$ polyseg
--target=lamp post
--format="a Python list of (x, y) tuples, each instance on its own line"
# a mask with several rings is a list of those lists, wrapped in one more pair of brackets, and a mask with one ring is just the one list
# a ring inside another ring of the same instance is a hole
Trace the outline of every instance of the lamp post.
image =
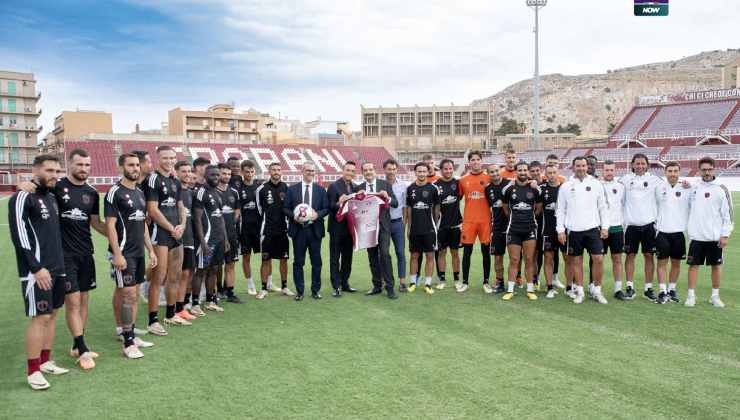
[(538, 26), (538, 10), (546, 6), (548, 0), (526, 0), (526, 5), (534, 10), (535, 16), (534, 36), (535, 40), (534, 57), (534, 94), (533, 129), (533, 143), (534, 149), (541, 149), (541, 146), (539, 136), (539, 58), (538, 35), (539, 31)]

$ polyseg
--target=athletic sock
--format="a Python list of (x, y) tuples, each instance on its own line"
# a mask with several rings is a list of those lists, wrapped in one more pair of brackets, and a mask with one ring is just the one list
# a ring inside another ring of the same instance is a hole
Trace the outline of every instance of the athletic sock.
[(645, 291), (652, 289), (652, 282), (646, 282), (644, 286)]
[(631, 288), (634, 289), (634, 285), (633, 281), (629, 280), (627, 280), (627, 288)]
[(711, 295), (711, 297), (719, 297), (719, 288), (712, 288)]
[(615, 292), (617, 291), (621, 291), (622, 287), (622, 281), (618, 280), (615, 280), (615, 287), (614, 285)]
[(186, 293), (184, 297), (183, 304), (186, 304), (190, 302), (191, 297), (191, 293)]
[(166, 305), (166, 318), (173, 318), (175, 314), (175, 305)]
[(432, 278), (431, 276), (427, 276), (426, 278), (425, 276), (425, 286), (431, 286), (432, 282)]
[(199, 304), (199, 297), (197, 297), (194, 295), (193, 294), (191, 305), (194, 306), (198, 306)]
[(123, 331), (122, 327), (116, 327), (116, 335), (120, 335), (124, 332)]
[(42, 349), (40, 355), (40, 364), (43, 364), (49, 361), (50, 359), (51, 350), (49, 349)]
[(667, 291), (667, 285), (663, 283), (659, 284), (659, 291), (662, 293), (666, 293)]
[(267, 277), (267, 284), (268, 288), (271, 288), (272, 284), (272, 277), (273, 276), (269, 275)]
[(504, 282), (503, 278), (496, 278), (496, 285), (503, 285), (504, 283)]
[(81, 355), (89, 351), (85, 343), (83, 334), (79, 336), (75, 337), (74, 338), (74, 346), (78, 351), (80, 355)]
[(123, 331), (124, 344), (124, 348), (134, 345), (134, 336), (133, 325), (131, 331)]
[(176, 302), (175, 307), (175, 312), (177, 313), (181, 312), (184, 308), (184, 302)]
[(688, 293), (687, 294), (688, 298), (694, 298), (695, 296), (695, 290), (693, 289), (688, 289)]
[(547, 285), (547, 289), (548, 291), (553, 290), (554, 286), (552, 284), (548, 284), (550, 285)]
[(460, 278), (460, 273), (458, 272), (453, 272), (453, 277), (455, 282), (458, 282)]
[(287, 288), (287, 280), (281, 280), (281, 288), (283, 289)]
[(566, 285), (566, 292), (570, 292), (572, 289), (572, 285)]
[(527, 292), (529, 293), (533, 293), (534, 291), (534, 286), (533, 282), (527, 282)]
[(156, 311), (152, 311), (154, 312), (149, 312), (148, 316), (149, 320), (148, 326), (158, 322), (158, 312)]
[(444, 272), (438, 272), (437, 275), (440, 282), (443, 283), (446, 281), (446, 277), (445, 279), (446, 273)]
[(410, 279), (410, 283), (408, 284), (412, 284), (417, 285), (417, 274), (411, 274)]
[(233, 293), (234, 288), (232, 287), (227, 287), (226, 290), (226, 295), (229, 297), (233, 297), (234, 295), (234, 291)]
[(576, 286), (577, 293), (580, 295), (583, 295), (584, 294), (584, 290), (583, 286)]
[(509, 293), (513, 293), (514, 292), (515, 282), (509, 281), (508, 284), (507, 292)]
[(207, 293), (206, 296), (206, 302), (214, 302), (214, 294)]
[(266, 290), (268, 290), (268, 283), (266, 281), (262, 281), (262, 290), (268, 291)]
[(483, 282), (484, 286), (486, 284), (489, 284), (489, 280), (488, 279), (484, 279)]
[(676, 283), (669, 283), (668, 288), (669, 291), (675, 291), (676, 289)]
[(31, 359), (27, 359), (27, 370), (28, 376), (29, 376), (38, 371), (40, 371), (40, 364), (41, 366), (40, 358), (35, 358)]
[(594, 286), (593, 291), (595, 296), (596, 295), (601, 295), (602, 292), (601, 287), (602, 286)]

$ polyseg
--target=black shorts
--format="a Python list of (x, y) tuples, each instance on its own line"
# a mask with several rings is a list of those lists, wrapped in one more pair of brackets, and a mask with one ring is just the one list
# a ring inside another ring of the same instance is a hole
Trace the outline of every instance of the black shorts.
[(642, 245), (642, 253), (655, 253), (655, 245), (656, 231), (653, 223), (642, 226), (637, 226), (631, 225), (626, 227), (624, 242), (625, 240), (624, 252), (628, 254), (636, 254)]
[(65, 276), (52, 276), (52, 286), (50, 290), (42, 290), (38, 285), (32, 273), (28, 277), (21, 279), (21, 290), (25, 305), (25, 312), (26, 316), (31, 317), (42, 315), (52, 314), (54, 310), (61, 308), (64, 304), (65, 292)]
[[(142, 283), (144, 283), (146, 275), (146, 262), (144, 257), (137, 257), (133, 258), (124, 256), (126, 263), (126, 268), (123, 270), (119, 270), (111, 265), (111, 275), (116, 284), (116, 288), (132, 287)], [(112, 262), (112, 257), (110, 254), (109, 258)]]
[(506, 251), (506, 235), (504, 231), (498, 230), (494, 230), (492, 234), (490, 249), (491, 254), (497, 256), (503, 256)]
[(437, 250), (437, 238), (435, 233), (429, 233), (425, 234), (409, 234), (409, 251), (412, 253), (422, 253), (433, 252)]
[(567, 249), (566, 245), (559, 242), (557, 233), (542, 234), (542, 251), (552, 251), (566, 253)]
[(183, 259), (182, 270), (189, 270), (193, 271), (196, 267), (196, 257), (195, 250), (194, 246), (184, 246), (183, 251)]
[(289, 260), (289, 242), (287, 233), (262, 237), (260, 246), (262, 255), (262, 261), (267, 261), (272, 259)]
[(687, 260), (687, 265), (706, 265), (710, 266), (721, 265), (723, 261), (722, 250), (719, 246), (719, 242), (713, 241), (701, 241), (691, 240), (690, 242)]
[(603, 240), (604, 246), (604, 252), (609, 252), (612, 254), (621, 254), (625, 252), (625, 245), (624, 234), (623, 230), (618, 232), (609, 232), (608, 237)]
[(196, 250), (197, 264), (197, 269), (205, 269), (211, 267), (216, 267), (224, 263), (225, 251), (225, 242), (221, 241), (216, 243), (209, 243), (208, 246), (209, 252), (204, 256), (199, 246)]
[(603, 255), (605, 250), (603, 242), (600, 236), (600, 232), (599, 228), (594, 228), (589, 230), (577, 232), (571, 231), (567, 233), (567, 245), (568, 255), (573, 256), (582, 256), (584, 249), (591, 255)]
[(460, 227), (455, 227), (451, 228), (440, 228), (437, 234), (437, 244), (439, 250), (443, 250), (448, 248), (453, 249), (459, 249), (461, 245), (461, 231)]
[(224, 259), (225, 263), (235, 262), (239, 260), (240, 252), (238, 237), (233, 237), (228, 239), (230, 247), (229, 251), (225, 253)]
[(96, 288), (96, 279), (95, 262), (92, 255), (79, 256), (65, 255), (64, 262), (66, 275), (65, 284), (65, 293), (86, 292)]
[(686, 258), (686, 247), (685, 238), (683, 232), (666, 233), (662, 232), (658, 232), (656, 239), (656, 249), (657, 259), (669, 259), (667, 258), (681, 260)]
[(160, 227), (156, 223), (152, 223), (149, 227), (150, 231), (150, 239), (153, 246), (166, 246), (170, 250), (175, 248), (181, 245), (181, 241), (174, 238), (170, 232), (168, 232)]
[(241, 254), (243, 255), (249, 253), (260, 253), (261, 248), (260, 245), (260, 236), (258, 228), (254, 229), (242, 228), (240, 235), (239, 240), (241, 247)]
[(522, 246), (523, 242), (537, 239), (537, 233), (535, 228), (530, 231), (522, 232), (509, 230), (506, 235), (506, 245), (517, 245)]

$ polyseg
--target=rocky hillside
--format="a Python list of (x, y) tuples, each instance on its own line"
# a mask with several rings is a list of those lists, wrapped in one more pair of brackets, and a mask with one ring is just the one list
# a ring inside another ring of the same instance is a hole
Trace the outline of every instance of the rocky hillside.
[[(654, 63), (608, 71), (604, 74), (596, 74), (569, 76), (558, 74), (540, 76), (540, 130), (574, 123), (579, 124), (585, 136), (605, 136), (611, 123), (616, 125), (635, 103), (637, 96), (676, 93), (687, 91), (714, 89), (721, 87), (721, 67), (726, 63), (740, 59), (740, 49), (706, 52), (673, 61)], [(532, 104), (532, 78), (512, 85), (490, 97), (473, 101), (474, 106), (495, 101), (498, 122), (504, 117), (526, 122), (529, 128), (531, 124)]]

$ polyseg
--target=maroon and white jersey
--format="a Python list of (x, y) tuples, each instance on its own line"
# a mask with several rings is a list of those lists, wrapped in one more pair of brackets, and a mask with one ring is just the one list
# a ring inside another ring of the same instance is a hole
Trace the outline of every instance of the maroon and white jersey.
[(342, 205), (337, 213), (336, 217), (338, 221), (347, 220), (347, 224), (353, 238), (353, 250), (356, 251), (376, 247), (378, 244), (378, 237), (380, 229), (380, 223), (379, 218), (381, 208), (389, 207), (387, 201), (377, 194), (369, 193), (362, 194), (358, 193), (354, 193), (349, 196), (350, 198)]

